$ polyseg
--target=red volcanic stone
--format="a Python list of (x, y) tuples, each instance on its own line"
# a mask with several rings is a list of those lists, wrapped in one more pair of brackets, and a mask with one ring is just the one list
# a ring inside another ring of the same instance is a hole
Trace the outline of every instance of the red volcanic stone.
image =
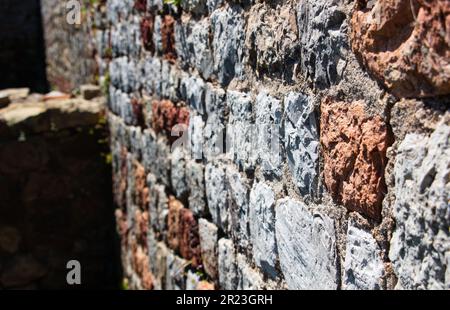
[(169, 201), (168, 228), (167, 239), (170, 248), (178, 252), (181, 235), (181, 228), (180, 224), (181, 216), (181, 210), (185, 207), (183, 207), (182, 203), (177, 200), (172, 196), (169, 196)]
[(188, 125), (189, 123), (189, 115), (190, 117), (189, 109), (186, 107), (180, 107), (178, 111), (176, 123), (179, 124), (184, 124)]
[(122, 245), (125, 245), (127, 240), (126, 236), (127, 234), (128, 228), (126, 218), (126, 216), (121, 209), (116, 209), (115, 212), (116, 223), (117, 227), (117, 231), (120, 237)]
[(136, 224), (135, 229), (135, 235), (139, 242), (144, 243), (146, 242), (147, 238), (147, 232), (149, 224), (149, 215), (147, 211), (135, 210), (135, 220)]
[(154, 22), (154, 16), (149, 14), (143, 17), (142, 17), (140, 25), (141, 35), (142, 40), (144, 48), (149, 51), (153, 53), (155, 49), (153, 40)]
[(132, 108), (133, 114), (136, 120), (137, 125), (143, 127), (145, 127), (145, 121), (143, 111), (143, 106), (142, 101), (136, 98), (132, 98), (131, 101)]
[(164, 131), (170, 135), (172, 128), (177, 124), (188, 124), (189, 120), (189, 110), (185, 107), (178, 107), (173, 104), (170, 100), (164, 100), (160, 101), (152, 101), (152, 126), (154, 130), (158, 133)]
[(188, 260), (191, 260), (191, 265), (195, 268), (201, 265), (201, 253), (199, 236), (198, 229), (198, 224), (191, 210), (183, 208), (180, 215), (180, 232), (181, 234), (179, 242), (180, 253), (182, 257)]
[(135, 180), (135, 187), (134, 196), (135, 194), (134, 200), (135, 204), (141, 208), (141, 210), (143, 210), (147, 209), (148, 197), (148, 190), (146, 180), (146, 175), (144, 167), (138, 162), (136, 161), (134, 162), (135, 168), (135, 176), (134, 174)]
[(149, 290), (153, 288), (153, 276), (150, 270), (149, 259), (146, 249), (138, 245), (133, 252), (133, 265), (134, 269), (139, 276), (141, 280), (141, 284), (143, 289), (147, 289)]
[(164, 58), (165, 59), (173, 63), (174, 63), (176, 59), (175, 40), (174, 29), (175, 19), (170, 15), (165, 15), (162, 20), (161, 32), (163, 52)]
[(384, 173), (386, 162), (386, 150), (389, 144), (387, 128), (383, 120), (378, 116), (373, 117), (366, 115), (363, 102), (346, 103), (342, 102), (333, 102), (328, 98), (323, 101), (321, 107), (321, 132), (320, 137), (324, 159), (324, 176), (326, 186), (334, 199), (343, 204), (349, 209), (363, 213), (374, 219), (379, 220), (381, 216), (381, 205), (386, 189), (384, 178)]
[(353, 50), (375, 77), (383, 83), (396, 97), (423, 97), (450, 94), (450, 1), (432, 0), (378, 0), (372, 7), (367, 0), (358, 0), (351, 21), (352, 28), (350, 37)]
[(147, 0), (135, 0), (134, 6), (136, 10), (140, 11), (145, 12), (147, 7)]

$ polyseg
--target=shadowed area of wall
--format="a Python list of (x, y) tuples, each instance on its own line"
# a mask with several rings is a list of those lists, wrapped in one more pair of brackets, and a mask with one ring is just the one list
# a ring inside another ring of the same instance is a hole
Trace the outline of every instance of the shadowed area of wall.
[[(13, 102), (0, 112), (0, 289), (40, 289), (119, 288), (120, 270), (116, 243), (114, 218), (111, 195), (111, 171), (108, 159), (107, 130), (104, 122), (102, 97), (90, 102), (79, 98), (43, 102), (43, 96), (33, 95)], [(66, 276), (69, 271), (65, 264), (75, 259), (81, 263), (81, 285), (67, 285)]]

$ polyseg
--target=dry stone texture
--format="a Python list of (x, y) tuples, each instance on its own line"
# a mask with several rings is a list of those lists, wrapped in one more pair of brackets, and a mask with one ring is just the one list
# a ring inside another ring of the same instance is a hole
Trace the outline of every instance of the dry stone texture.
[(358, 1), (352, 19), (352, 29), (351, 33), (352, 47), (356, 54), (361, 57), (368, 68), (379, 80), (398, 97), (421, 97), (450, 94), (450, 37), (448, 31), (450, 16), (450, 3), (446, 1), (396, 0), (394, 1)]
[(430, 137), (419, 134), (408, 134), (400, 145), (394, 168), (395, 178), (395, 194), (396, 198), (393, 208), (396, 226), (391, 242), (389, 256), (393, 263), (395, 271), (398, 277), (398, 287), (408, 289), (449, 289), (448, 262), (450, 245), (449, 230), (449, 176), (450, 147), (449, 143), (450, 129), (448, 124), (440, 123)]
[(275, 228), (281, 267), (289, 289), (336, 289), (339, 284), (337, 264), (336, 241), (334, 225), (333, 220), (324, 215), (317, 213), (313, 214), (309, 212), (304, 204), (290, 199), (284, 199), (279, 201), (276, 209), (276, 221)]
[(383, 288), (382, 283), (382, 278), (384, 274), (384, 266), (380, 254), (380, 250), (375, 239), (371, 234), (363, 228), (358, 227), (358, 225), (355, 221), (351, 219), (348, 225), (347, 236), (346, 252), (344, 264), (345, 272), (343, 283), (343, 288), (346, 289), (373, 290)]
[(321, 142), (324, 154), (324, 170), (325, 184), (333, 196), (351, 210), (359, 211), (375, 219), (380, 219), (381, 204), (385, 190), (384, 175), (384, 170), (386, 163), (386, 150), (388, 146), (388, 138), (387, 127), (381, 118), (368, 116), (364, 110), (364, 105), (360, 102), (349, 103), (337, 102), (326, 99), (321, 105)]

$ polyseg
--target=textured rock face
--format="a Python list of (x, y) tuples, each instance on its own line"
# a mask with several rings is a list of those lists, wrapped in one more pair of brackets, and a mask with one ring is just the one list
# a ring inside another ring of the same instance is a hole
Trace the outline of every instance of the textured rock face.
[(276, 269), (277, 251), (277, 244), (275, 238), (275, 196), (270, 187), (261, 182), (259, 183), (255, 183), (250, 194), (249, 218), (250, 224), (250, 237), (252, 245), (254, 260), (259, 267), (271, 277), (276, 277), (277, 273)]
[(264, 174), (268, 175), (281, 176), (281, 152), (280, 145), (282, 109), (281, 101), (271, 96), (265, 91), (261, 91), (256, 98), (255, 119), (255, 124), (253, 132), (256, 136), (257, 144), (260, 147), (255, 151), (258, 163), (260, 164)]
[(274, 12), (265, 5), (261, 3), (252, 7), (253, 10), (250, 14), (247, 24), (247, 32), (245, 46), (248, 52), (248, 61), (255, 70), (260, 73), (269, 73), (284, 76), (289, 80), (291, 77), (294, 60), (299, 52), (298, 30), (297, 27), (295, 9), (289, 5), (282, 6)]
[(169, 199), (168, 222), (168, 231), (167, 236), (168, 244), (172, 250), (177, 251), (179, 250), (180, 241), (181, 237), (180, 233), (181, 229), (181, 210), (184, 208), (181, 202), (180, 202), (171, 196)]
[(345, 273), (343, 281), (343, 288), (348, 289), (371, 290), (383, 288), (382, 282), (382, 278), (384, 274), (384, 266), (380, 254), (380, 250), (375, 239), (369, 232), (364, 229), (359, 227), (355, 220), (351, 219), (348, 224), (347, 237), (346, 252), (344, 264)]
[(250, 267), (246, 260), (245, 256), (241, 254), (237, 254), (236, 260), (237, 264), (238, 280), (237, 289), (242, 290), (261, 290), (264, 282), (262, 277), (260, 273)]
[(220, 227), (225, 231), (228, 231), (229, 227), (229, 215), (227, 194), (226, 177), (225, 169), (223, 165), (217, 162), (218, 163), (211, 163), (206, 166), (205, 171), (206, 194), (207, 198), (209, 211), (211, 214), (214, 223)]
[[(155, 41), (153, 35), (155, 25), (154, 16), (152, 15), (148, 15), (144, 17), (143, 17), (141, 21), (140, 26), (142, 42), (143, 47), (147, 50), (151, 52), (155, 51)], [(160, 31), (160, 29), (158, 26), (158, 30)]]
[(342, 102), (334, 102), (329, 99), (322, 101), (321, 112), (321, 141), (324, 157), (324, 171), (325, 183), (332, 196), (351, 210), (361, 212), (375, 219), (380, 219), (381, 204), (385, 190), (384, 175), (384, 170), (386, 162), (386, 150), (388, 146), (388, 136), (386, 126), (380, 117), (371, 117), (365, 114), (363, 102), (346, 103)]
[(199, 232), (201, 249), (201, 253), (204, 267), (209, 276), (214, 279), (217, 278), (218, 272), (218, 235), (218, 231), (217, 226), (211, 223), (204, 219), (199, 219)]
[(300, 193), (305, 197), (316, 197), (319, 193), (318, 187), (319, 177), (319, 139), (318, 126), (314, 108), (313, 100), (309, 97), (300, 93), (292, 93), (287, 94), (284, 100), (285, 110), (285, 145), (289, 167)]
[(347, 30), (346, 15), (339, 8), (340, 0), (306, 0), (298, 2), (297, 13), (298, 34), (301, 44), (301, 69), (306, 77), (313, 81), (316, 86), (320, 88), (324, 88), (339, 82), (343, 73), (345, 66), (345, 61), (347, 50), (347, 39), (345, 35)]
[(219, 282), (222, 287), (227, 290), (233, 290), (237, 288), (237, 280), (238, 282), (237, 272), (236, 257), (233, 241), (223, 238), (218, 241), (218, 264), (219, 278)]
[(192, 12), (194, 14), (203, 14), (206, 10), (207, 9), (206, 4), (207, 0), (186, 0), (181, 2), (181, 6), (184, 10)]
[(243, 11), (241, 7), (236, 5), (231, 5), (226, 8), (215, 10), (211, 15), (211, 28), (213, 35), (212, 44), (213, 50), (214, 70), (220, 83), (224, 85), (228, 85), (235, 75), (239, 75), (241, 71), (241, 65), (243, 56), (244, 34), (242, 31), (244, 27)]
[(204, 169), (203, 165), (190, 160), (186, 165), (187, 173), (187, 181), (190, 186), (189, 199), (189, 208), (193, 211), (195, 215), (200, 216), (205, 214), (207, 209), (206, 204), (204, 177)]
[(166, 275), (165, 290), (184, 290), (186, 287), (186, 283), (184, 277), (184, 270), (187, 265), (187, 261), (177, 256), (172, 252), (168, 252), (166, 260)]
[(229, 117), (227, 129), (227, 151), (234, 160), (237, 165), (245, 170), (254, 170), (258, 154), (254, 146), (256, 145), (254, 120), (253, 115), (252, 97), (248, 94), (236, 91), (228, 90), (226, 95), (227, 97), (227, 105), (229, 112)]
[(305, 204), (289, 199), (283, 199), (278, 204), (276, 210), (276, 221), (275, 228), (281, 267), (289, 289), (337, 289), (339, 281), (338, 277), (336, 249), (335, 232), (333, 221), (326, 216), (318, 213), (312, 214), (307, 210)]
[(173, 127), (177, 124), (189, 124), (189, 111), (184, 107), (179, 108), (174, 105), (171, 101), (167, 100), (160, 101), (152, 101), (152, 123), (153, 129), (157, 132), (164, 131), (170, 135)]
[(448, 33), (448, 28), (450, 16), (450, 5), (449, 1), (396, 0), (394, 1), (379, 1), (368, 3), (371, 1), (358, 1), (352, 19), (352, 29), (351, 34), (352, 48), (364, 62), (371, 72), (397, 97), (421, 97), (450, 94), (450, 37)]
[(250, 187), (247, 180), (243, 178), (239, 172), (231, 167), (227, 167), (226, 174), (228, 183), (231, 214), (231, 230), (234, 242), (244, 251), (251, 250), (251, 247), (249, 239), (250, 234), (249, 225), (249, 199)]
[(389, 256), (393, 264), (395, 272), (398, 278), (398, 287), (408, 289), (450, 289), (450, 281), (448, 269), (450, 245), (449, 225), (450, 211), (448, 203), (450, 190), (449, 176), (450, 152), (450, 127), (446, 123), (440, 123), (430, 137), (419, 134), (408, 134), (399, 147), (394, 169), (395, 177), (395, 199), (393, 210), (396, 223), (395, 231), (391, 241)]
[(191, 261), (191, 264), (194, 268), (199, 266), (202, 262), (201, 257), (200, 241), (199, 237), (198, 228), (198, 224), (191, 210), (183, 208), (180, 212), (180, 252), (182, 256), (186, 259)]
[(174, 62), (177, 56), (176, 55), (175, 44), (174, 25), (175, 19), (170, 15), (165, 15), (162, 20), (161, 32), (162, 46), (164, 58), (165, 59), (171, 62)]

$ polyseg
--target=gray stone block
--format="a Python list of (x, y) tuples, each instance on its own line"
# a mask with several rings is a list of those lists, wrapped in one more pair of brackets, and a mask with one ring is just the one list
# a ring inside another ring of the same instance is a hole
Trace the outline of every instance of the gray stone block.
[(217, 161), (212, 163), (208, 163), (205, 168), (205, 178), (206, 194), (209, 211), (212, 217), (214, 223), (225, 231), (226, 233), (229, 232), (229, 218), (228, 195), (225, 169), (224, 165)]
[(150, 11), (161, 11), (163, 9), (164, 1), (162, 0), (147, 0), (147, 10)]
[(203, 159), (204, 139), (204, 124), (203, 120), (201, 116), (191, 112), (190, 117), (188, 131), (189, 143), (189, 147), (191, 159), (198, 160)]
[(237, 290), (259, 290), (263, 289), (263, 285), (264, 283), (262, 275), (257, 271), (251, 268), (247, 262), (245, 256), (241, 254), (237, 254), (236, 258), (237, 264), (238, 277), (238, 281)]
[(192, 28), (194, 23), (189, 20), (177, 20), (174, 26), (175, 48), (177, 55), (180, 64), (183, 69), (187, 69), (193, 65), (194, 59), (193, 61), (194, 53), (193, 46), (191, 40)]
[(231, 233), (235, 243), (241, 251), (251, 253), (251, 245), (249, 239), (250, 234), (249, 223), (249, 198), (250, 188), (248, 180), (240, 174), (237, 170), (230, 166), (227, 166), (226, 171), (229, 202), (231, 221)]
[(325, 88), (330, 86), (339, 82), (343, 73), (343, 68), (345, 68), (346, 54), (348, 49), (347, 36), (346, 37), (347, 29), (346, 14), (339, 8), (341, 0), (306, 0), (298, 2), (297, 13), (297, 22), (299, 35), (301, 46), (301, 69), (304, 76), (314, 82), (317, 88)]
[(264, 183), (260, 182), (254, 184), (250, 194), (249, 216), (250, 228), (250, 239), (252, 244), (253, 256), (255, 262), (266, 274), (272, 278), (277, 277), (276, 265), (277, 259), (277, 246), (275, 236), (275, 197), (274, 193), (270, 187)]
[(281, 101), (271, 96), (265, 91), (261, 91), (256, 98), (255, 113), (256, 120), (255, 131), (257, 142), (257, 148), (256, 146), (258, 162), (260, 163), (262, 171), (265, 175), (280, 177), (282, 175), (281, 166), (281, 158), (282, 110), (282, 105)]
[(317, 121), (314, 110), (314, 104), (312, 99), (304, 94), (292, 92), (285, 97), (285, 146), (289, 168), (292, 174), (294, 180), (301, 194), (306, 198), (316, 197), (320, 194), (319, 183), (319, 151), (320, 141)]
[(162, 18), (160, 15), (156, 15), (154, 19), (153, 30), (153, 43), (155, 47), (155, 50), (157, 55), (161, 55), (163, 52), (162, 34), (161, 30), (162, 24)]
[(175, 192), (176, 196), (179, 198), (183, 197), (187, 194), (189, 189), (187, 181), (186, 158), (186, 153), (182, 147), (177, 147), (172, 150), (171, 159), (171, 182), (172, 188)]
[(196, 216), (202, 216), (206, 214), (206, 197), (205, 193), (204, 170), (204, 165), (196, 162), (192, 160), (188, 160), (186, 165), (187, 173), (187, 179), (189, 186), (190, 190), (189, 195), (189, 207)]
[(233, 159), (236, 164), (241, 168), (245, 170), (254, 170), (258, 154), (256, 146), (254, 119), (253, 114), (252, 98), (250, 95), (236, 91), (228, 90), (227, 93), (227, 107), (229, 111), (229, 119), (227, 129), (227, 139), (226, 143), (227, 147), (227, 152)]
[(202, 79), (198, 77), (185, 75), (181, 79), (181, 96), (186, 100), (187, 104), (195, 110), (202, 115), (205, 113), (204, 104), (205, 82)]
[(224, 0), (207, 0), (207, 7), (210, 14), (215, 10), (221, 6), (224, 2)]
[(164, 186), (156, 182), (156, 178), (153, 174), (148, 174), (147, 179), (147, 183), (149, 190), (149, 207), (150, 223), (156, 234), (158, 239), (163, 238), (167, 229), (168, 203), (168, 198), (166, 194)]
[(233, 290), (237, 289), (238, 278), (237, 274), (236, 255), (233, 243), (233, 241), (223, 238), (218, 241), (218, 262), (219, 282), (221, 289), (228, 290)]
[(226, 93), (224, 89), (217, 87), (212, 84), (208, 82), (205, 86), (205, 107), (206, 113), (208, 117), (214, 115), (222, 122), (225, 120), (227, 107), (226, 97)]
[(245, 32), (242, 30), (245, 29), (244, 11), (239, 5), (231, 5), (226, 8), (216, 9), (211, 15), (212, 44), (214, 65), (214, 70), (220, 83), (225, 86), (228, 85), (233, 78), (242, 74), (242, 65), (243, 51)]
[(166, 285), (165, 290), (186, 290), (185, 269), (188, 264), (188, 262), (174, 254), (172, 251), (168, 251), (168, 253), (166, 261), (167, 265), (166, 270), (167, 270), (166, 277)]
[(287, 198), (281, 200), (277, 203), (275, 228), (281, 269), (283, 273), (289, 289), (337, 289), (339, 281), (336, 263), (337, 263), (335, 234), (334, 224), (332, 220), (326, 216), (319, 213), (310, 213), (304, 204)]
[(162, 74), (162, 65), (160, 59), (153, 57), (149, 57), (144, 60), (145, 61), (144, 68), (144, 79), (142, 84), (149, 95), (157, 94), (161, 94), (160, 86), (160, 82)]
[(344, 271), (343, 288), (345, 289), (374, 290), (383, 288), (382, 278), (385, 274), (383, 262), (381, 258), (381, 251), (376, 241), (370, 232), (362, 228), (360, 228), (355, 220), (351, 218), (348, 224), (346, 251), (344, 265)]
[(199, 234), (203, 266), (206, 272), (212, 279), (216, 279), (218, 275), (218, 230), (217, 226), (213, 224), (202, 218), (200, 218), (198, 223), (199, 225)]
[(437, 125), (435, 130), (429, 137), (419, 134), (408, 134), (399, 146), (394, 166), (395, 186), (395, 201), (393, 205), (393, 214), (396, 221), (396, 227), (391, 242), (389, 257), (393, 264), (394, 270), (398, 278), (397, 287), (407, 289), (450, 289), (448, 258), (450, 250), (450, 210), (449, 206), (450, 194), (450, 183), (448, 177), (450, 173), (450, 127), (443, 121)]
[(212, 48), (210, 44), (209, 36), (210, 30), (210, 23), (209, 19), (203, 19), (194, 25), (192, 29), (191, 41), (193, 47), (195, 66), (200, 73), (204, 79), (209, 79), (213, 72), (213, 59)]

